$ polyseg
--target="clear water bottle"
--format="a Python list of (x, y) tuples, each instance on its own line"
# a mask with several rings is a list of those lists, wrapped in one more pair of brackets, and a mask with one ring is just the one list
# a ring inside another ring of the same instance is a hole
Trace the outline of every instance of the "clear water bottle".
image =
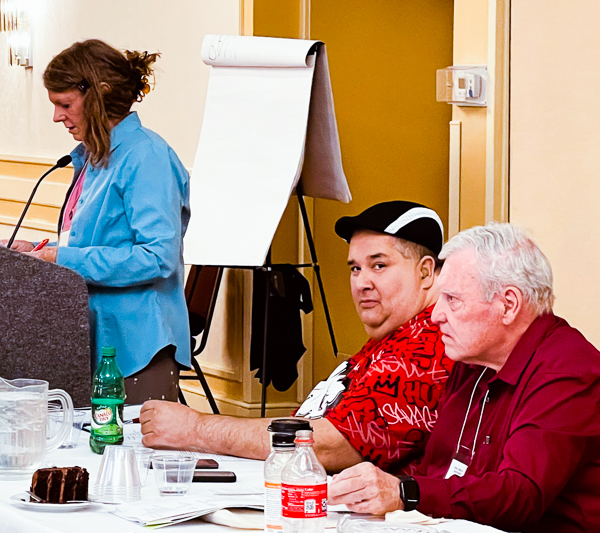
[(282, 474), (282, 519), (283, 533), (324, 533), (327, 516), (327, 478), (325, 470), (316, 457), (313, 448), (312, 430), (302, 430), (297, 432), (295, 441), (296, 447), (295, 452), (284, 468)]
[(295, 452), (295, 434), (297, 430), (305, 429), (311, 430), (310, 422), (300, 418), (282, 419), (273, 420), (267, 429), (271, 434), (271, 452), (265, 462), (264, 472), (265, 488), (265, 507), (264, 511), (265, 521), (265, 531), (272, 533), (281, 533), (282, 529), (281, 518), (281, 476), (283, 469)]

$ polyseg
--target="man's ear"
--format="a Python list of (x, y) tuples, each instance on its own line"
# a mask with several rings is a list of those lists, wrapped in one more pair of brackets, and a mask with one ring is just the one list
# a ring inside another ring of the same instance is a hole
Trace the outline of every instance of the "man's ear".
[(521, 292), (517, 287), (509, 286), (502, 291), (501, 296), (504, 307), (502, 314), (502, 321), (504, 325), (509, 325), (513, 323), (523, 308), (523, 296)]
[(103, 94), (104, 94), (110, 91), (111, 88), (109, 84), (105, 82), (101, 82), (100, 84), (100, 88)]
[(418, 266), (418, 270), (420, 274), (421, 284), (424, 289), (429, 289), (433, 286), (435, 279), (435, 263), (434, 259), (430, 256), (424, 256), (420, 261)]

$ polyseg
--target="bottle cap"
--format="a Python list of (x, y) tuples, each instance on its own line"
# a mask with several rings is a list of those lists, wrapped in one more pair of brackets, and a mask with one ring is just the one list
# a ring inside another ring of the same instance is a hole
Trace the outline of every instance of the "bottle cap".
[(287, 418), (285, 419), (278, 419), (272, 420), (267, 430), (274, 433), (290, 434), (289, 435), (295, 436), (297, 431), (302, 430), (306, 430), (313, 431), (308, 420), (301, 418)]
[(105, 356), (112, 357), (116, 356), (116, 351), (115, 347), (109, 346), (105, 346), (101, 348), (101, 356), (103, 357)]
[(291, 448), (291, 449), (295, 448), (295, 437), (293, 434), (279, 433), (274, 433), (272, 437), (272, 443), (273, 447), (284, 448)]
[(313, 440), (312, 429), (308, 430), (300, 430), (296, 432), (296, 436), (295, 441), (297, 443), (310, 443), (314, 442)]

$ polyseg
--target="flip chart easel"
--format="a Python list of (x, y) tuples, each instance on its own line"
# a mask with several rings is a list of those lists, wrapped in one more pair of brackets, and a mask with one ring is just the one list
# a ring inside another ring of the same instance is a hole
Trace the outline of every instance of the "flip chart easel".
[[(351, 196), (342, 167), (341, 154), (325, 45), (319, 41), (214, 35), (206, 35), (202, 48), (202, 60), (211, 67), (203, 125), (192, 174), (191, 193), (192, 216), (185, 239), (184, 257), (187, 264), (270, 270), (273, 266), (266, 262), (273, 237), (291, 194), (296, 190), (312, 263), (296, 266), (314, 268), (323, 303), (334, 352), (338, 354), (303, 196), (350, 202)], [(263, 364), (263, 388), (261, 412), (264, 417), (266, 388)], [(265, 319), (265, 340), (268, 326)], [(263, 355), (266, 359), (266, 342)]]

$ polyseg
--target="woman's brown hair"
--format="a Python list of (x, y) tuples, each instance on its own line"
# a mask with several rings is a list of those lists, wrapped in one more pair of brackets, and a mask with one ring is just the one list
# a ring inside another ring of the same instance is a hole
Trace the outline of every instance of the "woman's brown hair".
[(128, 114), (133, 103), (141, 100), (150, 90), (148, 77), (153, 75), (153, 64), (160, 54), (127, 50), (123, 53), (100, 40), (93, 39), (75, 43), (52, 59), (43, 75), (44, 84), (47, 90), (59, 93), (75, 89), (84, 93), (83, 111), (86, 119), (83, 134), (83, 141), (93, 166), (107, 167), (110, 155), (110, 121), (120, 121)]

